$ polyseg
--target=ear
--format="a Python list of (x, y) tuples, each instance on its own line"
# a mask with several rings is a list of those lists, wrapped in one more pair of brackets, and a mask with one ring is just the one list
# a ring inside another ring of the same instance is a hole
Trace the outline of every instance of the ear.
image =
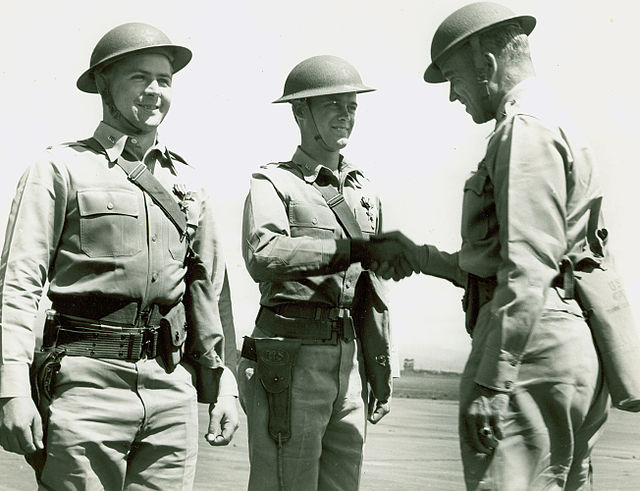
[(305, 119), (306, 115), (307, 105), (305, 101), (301, 100), (295, 100), (291, 102), (292, 107), (292, 111), (296, 120), (301, 119)]
[(486, 75), (485, 80), (492, 80), (497, 73), (498, 69), (498, 62), (496, 56), (490, 52), (486, 52), (484, 55), (484, 68), (486, 71)]

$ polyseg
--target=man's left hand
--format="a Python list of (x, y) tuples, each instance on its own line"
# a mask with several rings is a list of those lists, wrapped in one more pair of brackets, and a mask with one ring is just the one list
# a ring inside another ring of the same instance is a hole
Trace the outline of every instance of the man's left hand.
[(390, 403), (388, 402), (383, 403), (371, 397), (368, 407), (368, 421), (374, 424), (378, 423), (384, 416), (390, 412)]
[(204, 438), (213, 446), (226, 446), (231, 440), (239, 425), (239, 415), (235, 396), (221, 396), (216, 403), (209, 406), (209, 412), (210, 418), (208, 431)]
[(495, 391), (476, 384), (473, 401), (467, 408), (463, 410), (463, 415), (467, 440), (476, 451), (484, 454), (491, 455), (504, 435), (503, 424), (509, 401), (509, 394)]

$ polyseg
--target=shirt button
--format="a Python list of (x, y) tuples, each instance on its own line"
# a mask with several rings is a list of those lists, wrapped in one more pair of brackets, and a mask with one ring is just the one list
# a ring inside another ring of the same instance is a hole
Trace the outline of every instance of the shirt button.
[(345, 285), (345, 286), (348, 290), (351, 286), (351, 283), (350, 282), (346, 282)]
[(115, 143), (116, 140), (115, 137), (110, 135), (109, 137), (108, 135), (108, 139), (111, 143)]
[(137, 144), (138, 143), (137, 139), (133, 138), (132, 137), (131, 141), (133, 144)]
[(314, 217), (311, 221), (313, 225), (316, 225), (318, 222), (317, 218)]
[(513, 385), (513, 382), (509, 380), (505, 381), (505, 388), (507, 389), (511, 389)]
[(200, 358), (201, 354), (199, 351), (193, 351), (191, 352), (191, 356), (194, 360), (198, 360)]
[(158, 238), (157, 235), (158, 234), (153, 234), (152, 239), (151, 237), (152, 242), (156, 242)]
[(157, 281), (158, 277), (158, 273), (157, 272), (153, 272), (155, 273), (152, 273), (152, 282), (153, 282)]
[(514, 359), (512, 360), (511, 360), (510, 364), (512, 367), (516, 367), (518, 365), (518, 361)]
[(107, 209), (111, 210), (111, 208), (112, 210), (114, 206), (112, 202), (109, 202), (107, 205)]

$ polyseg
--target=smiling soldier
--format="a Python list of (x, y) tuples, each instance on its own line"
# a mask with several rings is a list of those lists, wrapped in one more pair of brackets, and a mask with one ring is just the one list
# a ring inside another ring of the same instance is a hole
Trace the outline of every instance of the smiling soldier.
[[(222, 362), (224, 334), (234, 342), (228, 285), (212, 210), (192, 168), (158, 141), (157, 129), (170, 109), (173, 75), (191, 60), (191, 50), (173, 44), (162, 32), (147, 24), (131, 23), (113, 28), (95, 45), (89, 69), (77, 81), (79, 90), (102, 95), (103, 119), (90, 139), (52, 147), (21, 178), (10, 214), (0, 270), (1, 304), (0, 415), (0, 442), (6, 450), (27, 455), (43, 490), (192, 489), (197, 451), (197, 399), (210, 405), (210, 422), (206, 440), (215, 446), (228, 443), (238, 425), (235, 378)], [(44, 285), (48, 279), (52, 307), (44, 327), (42, 349), (34, 354), (33, 322)], [(29, 364), (33, 378), (31, 386), (39, 412), (30, 395)]]
[[(265, 165), (252, 176), (244, 213), (243, 252), (248, 271), (261, 289), (261, 305), (252, 338), (246, 338), (239, 368), (241, 400), (248, 419), (251, 490), (356, 490), (359, 484), (368, 404), (370, 421), (375, 423), (388, 412), (390, 371), (384, 372), (379, 379), (387, 382), (371, 386), (375, 400), (368, 398), (362, 344), (355, 334), (363, 329), (365, 312), (380, 312), (376, 325), (387, 326), (386, 309), (377, 277), (362, 268), (360, 262), (390, 262), (410, 275), (412, 268), (401, 259), (402, 248), (393, 242), (364, 241), (381, 230), (381, 203), (361, 171), (346, 161), (341, 154), (354, 127), (358, 93), (371, 92), (352, 65), (335, 56), (315, 56), (299, 63), (287, 77), (283, 96), (274, 102), (291, 103), (302, 141), (290, 161)], [(388, 370), (388, 338), (380, 351), (371, 350)], [(372, 298), (377, 309), (366, 310)]]

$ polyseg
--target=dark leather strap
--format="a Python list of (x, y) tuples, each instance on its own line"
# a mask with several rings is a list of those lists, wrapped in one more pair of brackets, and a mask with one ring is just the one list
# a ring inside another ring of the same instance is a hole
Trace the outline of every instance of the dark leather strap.
[(269, 307), (269, 308), (278, 314), (286, 317), (290, 317), (306, 319), (323, 320), (338, 320), (336, 319), (351, 317), (351, 310), (347, 308), (322, 306), (304, 303), (290, 303)]
[(353, 320), (350, 316), (333, 320), (316, 320), (312, 318), (288, 317), (266, 307), (261, 307), (256, 320), (256, 326), (270, 336), (289, 338), (302, 339), (304, 344), (336, 344), (340, 338), (348, 342), (356, 338)]
[(313, 185), (320, 192), (330, 208), (336, 216), (339, 222), (349, 238), (356, 239), (360, 239), (364, 238), (360, 226), (344, 197), (341, 193), (336, 191), (334, 187), (330, 185), (323, 186), (319, 185), (316, 180)]
[(52, 297), (52, 309), (58, 313), (70, 317), (76, 317), (95, 324), (103, 323), (133, 327), (158, 326), (161, 317), (171, 309), (169, 306), (163, 306), (153, 305), (141, 311), (139, 302), (123, 299), (114, 299), (103, 296), (76, 296), (66, 295), (62, 296)]

